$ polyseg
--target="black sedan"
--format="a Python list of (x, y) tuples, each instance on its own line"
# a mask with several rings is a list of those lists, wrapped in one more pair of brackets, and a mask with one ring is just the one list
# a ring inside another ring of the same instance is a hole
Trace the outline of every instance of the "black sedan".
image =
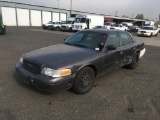
[(132, 32), (130, 33), (134, 32), (132, 33), (137, 33), (139, 29), (142, 29), (140, 27), (136, 26), (132, 26), (128, 27), (128, 32)]
[(21, 56), (19, 61), (16, 65), (16, 69), (19, 74), (21, 79), (26, 83), (31, 85), (35, 87), (46, 91), (53, 92), (64, 89), (71, 89), (75, 92), (79, 94), (83, 94), (88, 92), (92, 87), (94, 83), (95, 78), (102, 74), (110, 71), (117, 68), (125, 66), (126, 67), (132, 69), (136, 68), (138, 64), (139, 58), (143, 56), (145, 52), (144, 43), (141, 41), (135, 40), (129, 33), (124, 31), (110, 30), (84, 30), (76, 33), (72, 36), (65, 40), (63, 44), (59, 44), (47, 47), (30, 52), (25, 54)]

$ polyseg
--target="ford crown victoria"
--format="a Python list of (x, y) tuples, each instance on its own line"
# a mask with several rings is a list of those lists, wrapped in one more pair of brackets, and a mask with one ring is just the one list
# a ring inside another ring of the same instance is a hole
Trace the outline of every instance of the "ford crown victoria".
[(19, 61), (16, 65), (16, 70), (20, 77), (24, 82), (42, 90), (46, 91), (53, 92), (64, 89), (71, 89), (75, 92), (79, 94), (84, 94), (90, 91), (94, 83), (95, 78), (101, 75), (110, 71), (124, 66), (131, 69), (135, 69), (138, 64), (139, 58), (141, 58), (145, 53), (144, 43), (142, 41), (136, 40), (127, 32), (123, 31), (111, 30), (98, 30), (83, 30), (76, 33), (72, 36), (65, 40), (64, 43), (51, 46), (39, 49), (25, 54), (20, 57)]
[(142, 28), (138, 30), (137, 35), (140, 36), (151, 36), (149, 37), (153, 36), (157, 36), (159, 31), (156, 26), (146, 26), (142, 27)]

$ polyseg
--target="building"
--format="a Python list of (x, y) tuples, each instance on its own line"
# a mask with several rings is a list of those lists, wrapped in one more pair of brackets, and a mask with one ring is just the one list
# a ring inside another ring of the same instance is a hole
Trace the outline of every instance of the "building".
[(70, 17), (70, 12), (71, 12), (71, 16), (74, 17), (77, 15), (97, 15), (104, 16), (104, 22), (108, 21), (111, 22), (119, 23), (124, 22), (133, 22), (137, 25), (141, 26), (143, 24), (144, 20), (133, 19), (120, 17), (111, 16), (104, 14), (93, 13), (87, 12), (78, 11), (72, 10), (72, 12), (70, 10), (55, 8), (43, 6), (34, 5), (21, 3), (12, 2), (4, 1), (0, 1), (0, 14), (2, 14), (3, 20), (5, 25), (10, 26), (40, 26), (43, 24), (48, 22), (49, 21), (63, 21), (67, 20), (68, 17)]

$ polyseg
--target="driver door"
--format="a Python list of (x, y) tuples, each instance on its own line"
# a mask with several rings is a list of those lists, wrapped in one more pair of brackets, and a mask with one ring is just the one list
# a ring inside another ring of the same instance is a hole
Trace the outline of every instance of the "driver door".
[(105, 71), (109, 71), (113, 69), (121, 67), (121, 63), (123, 58), (123, 52), (120, 46), (120, 40), (118, 35), (116, 31), (115, 33), (113, 33), (108, 36), (107, 42), (107, 46), (108, 46), (111, 45), (115, 46), (117, 48), (114, 50), (107, 50), (107, 48), (106, 46), (106, 50), (104, 52), (103, 63), (103, 67)]

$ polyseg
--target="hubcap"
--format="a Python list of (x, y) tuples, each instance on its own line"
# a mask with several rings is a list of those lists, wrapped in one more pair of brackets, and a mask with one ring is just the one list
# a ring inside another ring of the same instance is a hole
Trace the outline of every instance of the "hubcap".
[(81, 81), (80, 85), (81, 83), (81, 88), (83, 89), (88, 88), (91, 84), (92, 77), (90, 73), (84, 73), (81, 78)]

